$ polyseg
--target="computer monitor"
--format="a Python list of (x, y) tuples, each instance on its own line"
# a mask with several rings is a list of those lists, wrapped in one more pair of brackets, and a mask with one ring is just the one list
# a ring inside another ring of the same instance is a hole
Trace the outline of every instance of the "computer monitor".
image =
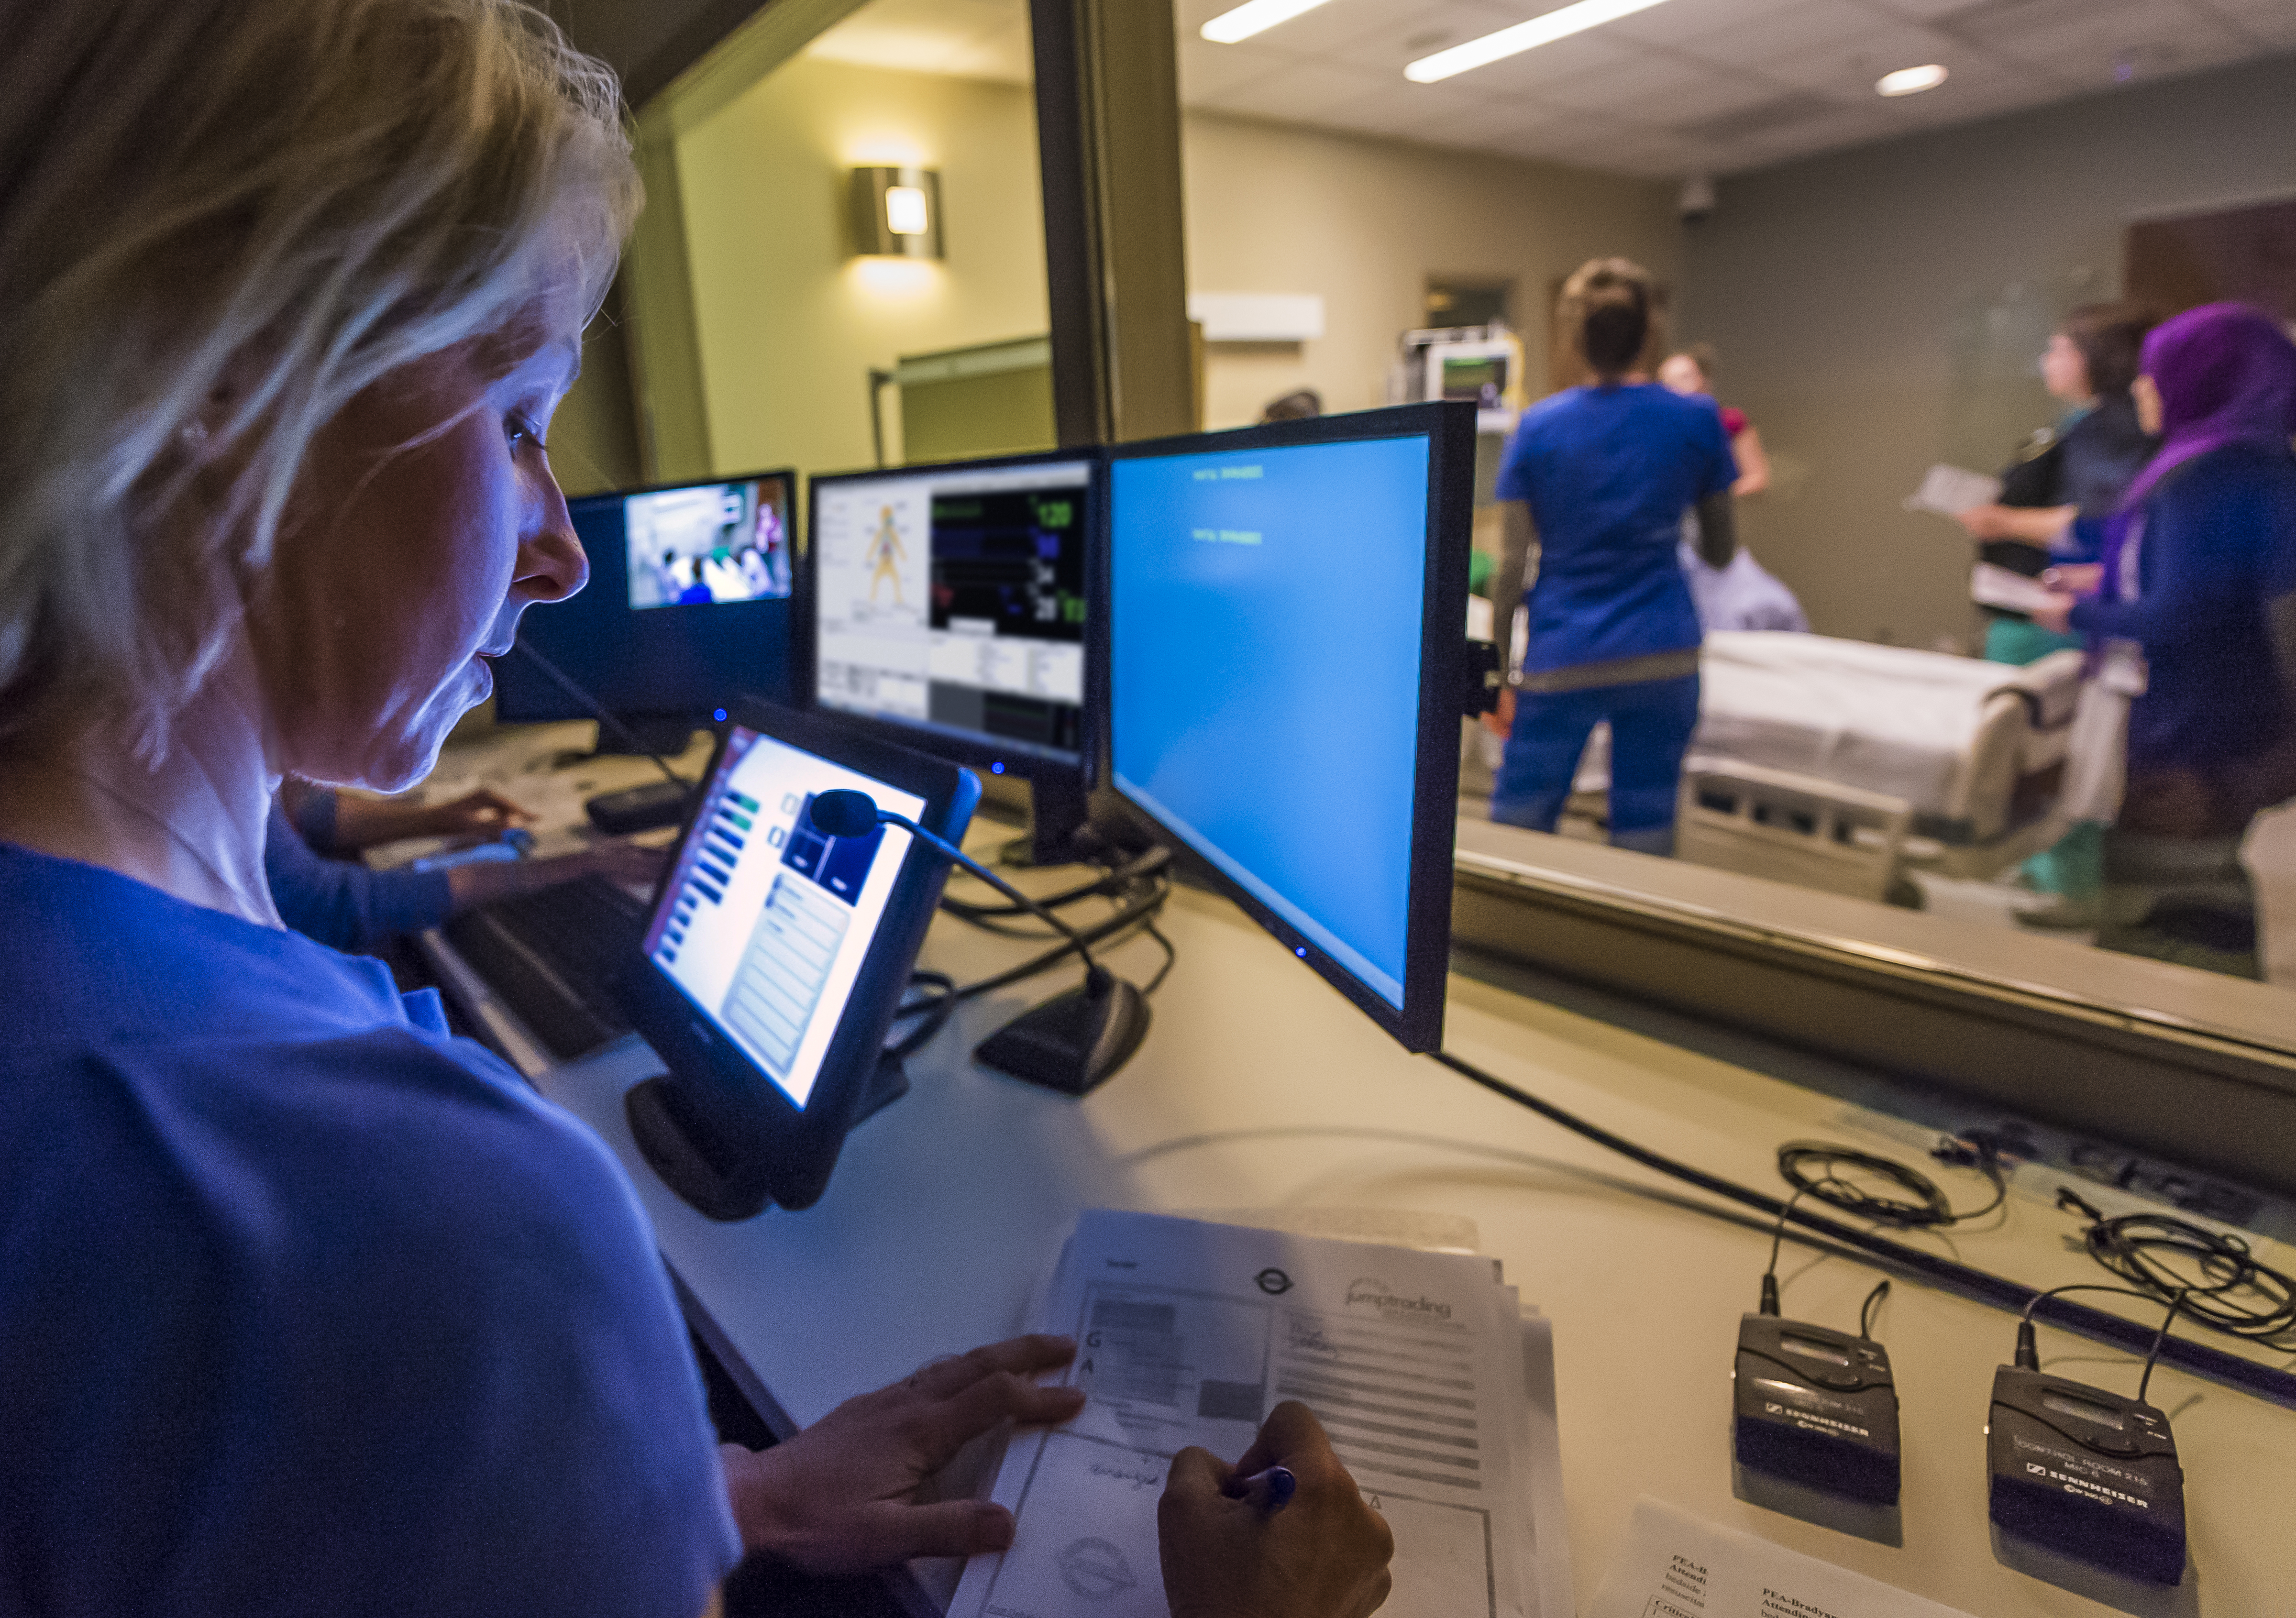
[(1095, 747), (1086, 651), (1090, 539), (1098, 519), (1102, 470), (1097, 455), (1057, 453), (812, 478), (810, 543), (798, 570), (799, 678), (810, 702), (889, 738), (995, 775), (1023, 777), (1031, 782), (1037, 858), (1061, 858), (1085, 820)]
[[(692, 729), (742, 693), (786, 703), (791, 699), (789, 603), (794, 567), (795, 473), (776, 471), (597, 494), (569, 501), (570, 514), (590, 563), (591, 584), (570, 601), (531, 610), (521, 620), (521, 637), (657, 750), (681, 751)], [(513, 655), (496, 663), (496, 716), (506, 723), (588, 718), (592, 713), (524, 658)], [(602, 728), (600, 750), (616, 750), (617, 738)]]
[(1464, 633), (1475, 448), (1473, 404), (1431, 403), (1111, 448), (1103, 635), (1113, 789), (1203, 862), (1244, 909), (1411, 1050), (1439, 1046), (1447, 961), (1461, 715), (1478, 676)]
[(635, 1137), (667, 1184), (712, 1218), (747, 1218), (770, 1201), (801, 1209), (818, 1198), (851, 1125), (906, 1089), (898, 1063), (882, 1049), (947, 875), (947, 862), (903, 828), (882, 825), (864, 838), (824, 837), (806, 813), (818, 793), (855, 789), (952, 841), (962, 838), (980, 789), (964, 769), (863, 736), (827, 717), (737, 699), (648, 922), (642, 955), (619, 990), (626, 1009), (670, 1073), (632, 1091), (626, 1103)]

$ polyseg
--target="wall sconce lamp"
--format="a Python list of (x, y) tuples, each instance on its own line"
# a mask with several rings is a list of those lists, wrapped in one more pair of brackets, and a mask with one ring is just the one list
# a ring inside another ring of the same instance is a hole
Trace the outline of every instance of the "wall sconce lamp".
[(855, 254), (864, 256), (939, 259), (945, 257), (938, 171), (914, 167), (863, 167), (851, 170), (849, 197)]

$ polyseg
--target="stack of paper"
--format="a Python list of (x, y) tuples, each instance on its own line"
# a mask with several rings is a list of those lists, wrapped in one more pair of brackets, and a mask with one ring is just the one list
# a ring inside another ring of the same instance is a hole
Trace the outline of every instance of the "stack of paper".
[(1492, 1260), (1104, 1210), (1084, 1214), (1064, 1251), (1036, 1326), (1075, 1336), (1080, 1352), (1064, 1378), (1088, 1391), (1086, 1409), (1061, 1429), (1020, 1434), (1006, 1450), (992, 1492), (1019, 1520), (1012, 1549), (969, 1563), (950, 1608), (952, 1618), (1056, 1618), (1085, 1609), (1111, 1618), (1165, 1618), (1155, 1513), (1170, 1456), (1192, 1444), (1234, 1462), (1276, 1402), (1295, 1398), (1314, 1410), (1366, 1498), (1394, 1530), (1393, 1592), (1382, 1612), (1408, 1618), (1567, 1618), (1570, 1606), (1547, 1322), (1524, 1310)]

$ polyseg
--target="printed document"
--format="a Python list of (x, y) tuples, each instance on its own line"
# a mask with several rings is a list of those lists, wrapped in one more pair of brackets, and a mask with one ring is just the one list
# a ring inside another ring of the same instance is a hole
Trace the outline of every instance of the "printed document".
[(1553, 1411), (1551, 1340), (1542, 1321), (1525, 1321), (1515, 1290), (1498, 1283), (1493, 1261), (1152, 1215), (1092, 1211), (1079, 1220), (1039, 1315), (1038, 1328), (1074, 1335), (1079, 1353), (1064, 1377), (1089, 1393), (1084, 1412), (1059, 1430), (1019, 1434), (1007, 1448), (992, 1495), (1018, 1518), (1013, 1548), (968, 1563), (950, 1609), (951, 1618), (1062, 1618), (1085, 1609), (1111, 1618), (1165, 1618), (1155, 1514), (1170, 1457), (1197, 1444), (1231, 1463), (1245, 1450), (1275, 1403), (1295, 1398), (1314, 1410), (1367, 1500), (1395, 1532), (1394, 1589), (1382, 1613), (1411, 1618), (1569, 1618), (1569, 1590)]
[(1942, 463), (1931, 466), (1918, 489), (1903, 502), (1904, 509), (1955, 518), (1975, 507), (1997, 502), (2003, 489), (2000, 478)]
[(1709, 1524), (1646, 1496), (1637, 1501), (1626, 1543), (1615, 1559), (1587, 1618), (1969, 1618), (1965, 1614), (1746, 1533)]

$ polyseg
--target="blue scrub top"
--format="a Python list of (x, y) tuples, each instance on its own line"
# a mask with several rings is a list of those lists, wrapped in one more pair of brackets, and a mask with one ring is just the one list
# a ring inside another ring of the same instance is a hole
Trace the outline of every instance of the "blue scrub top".
[(648, 1229), (621, 1171), (601, 1144), (479, 1047), (447, 1034), (434, 993), (400, 997), (381, 965), (183, 902), (114, 872), (0, 844), (0, 933), (12, 947), (0, 996), (0, 1614), (685, 1614), (698, 1612), (739, 1554), (696, 1368)]
[(1504, 458), (1495, 490), (1499, 499), (1528, 502), (1540, 544), (1536, 581), (1525, 594), (1530, 615), (1525, 672), (1542, 672), (1697, 647), (1702, 638), (1698, 618), (1676, 553), (1682, 516), (1696, 502), (1730, 488), (1738, 473), (1718, 410), (1709, 397), (1678, 396), (1655, 383), (1574, 388), (1544, 400), (1526, 412)]

